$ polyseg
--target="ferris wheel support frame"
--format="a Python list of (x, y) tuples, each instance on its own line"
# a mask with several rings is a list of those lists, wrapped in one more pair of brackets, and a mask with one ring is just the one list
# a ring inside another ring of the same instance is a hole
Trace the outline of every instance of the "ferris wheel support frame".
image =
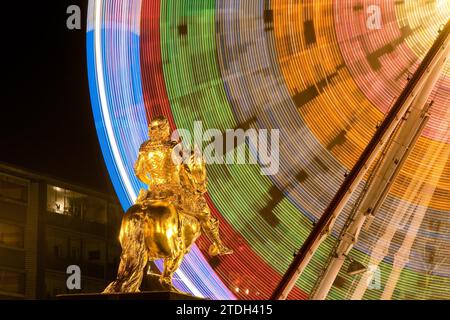
[[(344, 208), (373, 163), (378, 158), (389, 142), (395, 131), (408, 116), (408, 112), (416, 101), (425, 100), (419, 108), (423, 109), (429, 96), (421, 97), (428, 91), (437, 69), (442, 72), (449, 55), (450, 39), (450, 19), (440, 33), (433, 45), (400, 95), (377, 130), (371, 140), (350, 172), (346, 177), (343, 183), (294, 258), (288, 269), (273, 293), (271, 299), (276, 300), (282, 300), (286, 299), (322, 242), (327, 238), (337, 218)], [(326, 279), (326, 283), (318, 287), (320, 295), (315, 296), (319, 298), (328, 292), (335, 277), (341, 266), (340, 261), (336, 261), (336, 265)], [(355, 244), (350, 240), (350, 247)]]
[(331, 260), (326, 267), (323, 275), (319, 281), (317, 288), (310, 297), (310, 299), (317, 300), (324, 300), (332, 286), (350, 251), (357, 242), (363, 226), (366, 222), (370, 223), (385, 200), (397, 177), (429, 120), (429, 111), (431, 104), (426, 103), (441, 73), (441, 68), (435, 68), (431, 77), (407, 113), (407, 114), (400, 126), (397, 134), (392, 137), (392, 142), (387, 150), (382, 152), (382, 164), (372, 173), (374, 177), (354, 215), (342, 232), (342, 236), (338, 241), (338, 245), (336, 249), (332, 254)]

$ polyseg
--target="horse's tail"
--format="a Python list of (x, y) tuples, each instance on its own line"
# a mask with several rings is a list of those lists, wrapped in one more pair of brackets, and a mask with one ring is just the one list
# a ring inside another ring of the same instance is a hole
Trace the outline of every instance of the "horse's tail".
[(104, 293), (133, 292), (138, 292), (143, 278), (144, 271), (148, 258), (144, 232), (145, 228), (145, 214), (140, 210), (140, 206), (133, 206), (128, 210), (123, 219), (119, 237), (122, 249), (121, 259), (116, 280), (111, 283), (104, 291)]

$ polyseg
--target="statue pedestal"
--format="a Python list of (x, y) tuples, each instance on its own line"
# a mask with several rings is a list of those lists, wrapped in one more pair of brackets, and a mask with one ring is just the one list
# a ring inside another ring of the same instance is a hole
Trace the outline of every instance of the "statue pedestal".
[(150, 292), (129, 293), (97, 294), (78, 294), (58, 295), (57, 298), (59, 300), (204, 300), (206, 299), (195, 297), (190, 295), (167, 291), (154, 291)]

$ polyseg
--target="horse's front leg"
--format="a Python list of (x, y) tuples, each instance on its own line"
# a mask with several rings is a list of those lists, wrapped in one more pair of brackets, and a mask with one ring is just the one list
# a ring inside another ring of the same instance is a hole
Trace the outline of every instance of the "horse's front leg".
[(173, 275), (178, 268), (179, 268), (184, 257), (184, 252), (180, 252), (176, 257), (172, 258), (168, 258), (164, 259), (164, 269), (162, 275), (161, 273), (160, 281), (163, 287), (172, 291), (180, 292), (173, 286), (172, 281)]

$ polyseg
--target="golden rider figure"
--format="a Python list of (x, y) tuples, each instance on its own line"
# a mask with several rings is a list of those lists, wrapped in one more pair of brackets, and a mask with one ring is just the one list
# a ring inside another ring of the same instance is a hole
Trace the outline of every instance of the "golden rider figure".
[[(165, 117), (161, 116), (152, 120), (149, 126), (149, 140), (142, 144), (139, 151), (139, 155), (134, 167), (136, 176), (144, 183), (148, 186), (148, 190), (141, 189), (136, 203), (145, 206), (146, 200), (163, 200), (174, 204), (177, 210), (186, 215), (197, 218), (200, 223), (202, 230), (211, 241), (212, 243), (208, 251), (212, 255), (220, 255), (231, 254), (233, 251), (226, 247), (222, 242), (219, 235), (219, 222), (211, 214), (204, 195), (206, 188), (193, 193), (183, 186), (182, 179), (180, 176), (182, 170), (189, 167), (185, 164), (177, 163), (173, 160), (172, 154), (178, 142), (171, 140), (170, 126), (168, 121)], [(206, 172), (204, 171), (205, 178), (206, 180)]]

